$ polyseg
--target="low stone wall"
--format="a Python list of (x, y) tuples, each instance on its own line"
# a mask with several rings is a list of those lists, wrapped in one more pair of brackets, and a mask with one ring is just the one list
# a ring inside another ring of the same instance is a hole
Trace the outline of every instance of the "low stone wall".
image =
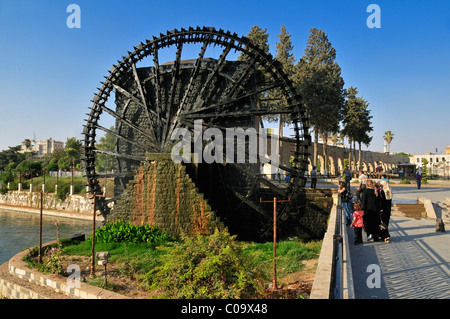
[[(48, 193), (43, 195), (43, 210), (48, 211), (56, 211), (65, 212), (75, 218), (83, 216), (92, 216), (93, 206), (93, 200), (86, 196), (74, 195), (70, 195), (63, 201), (59, 200), (54, 193)], [(18, 191), (9, 191), (8, 193), (0, 195), (0, 206), (3, 206), (11, 208), (17, 208), (24, 209), (28, 208), (39, 211), (41, 203), (41, 196), (40, 192)]]
[[(8, 263), (8, 268), (9, 274), (0, 275), (0, 295), (5, 298), (12, 299), (52, 299), (56, 298), (81, 299), (130, 299), (132, 298), (80, 282), (78, 287), (70, 287), (67, 280), (68, 278), (58, 275), (46, 275), (41, 273), (34, 269), (29, 268), (22, 259), (30, 250), (25, 250), (14, 256)], [(44, 247), (49, 245), (53, 243), (46, 243)], [(4, 267), (5, 264), (0, 267)]]
[[(310, 296), (310, 299), (330, 299), (330, 291), (333, 268), (333, 260), (334, 238), (336, 231), (337, 214), (343, 214), (339, 195), (335, 193), (333, 196), (333, 205), (329, 217), (327, 229), (324, 235), (316, 273)], [(341, 225), (343, 241), (342, 254), (342, 273), (340, 277), (335, 279), (340, 283), (342, 299), (355, 299), (353, 280), (353, 276), (351, 266), (351, 258), (349, 248), (348, 236), (347, 232), (348, 230), (345, 224), (345, 219), (341, 217)]]

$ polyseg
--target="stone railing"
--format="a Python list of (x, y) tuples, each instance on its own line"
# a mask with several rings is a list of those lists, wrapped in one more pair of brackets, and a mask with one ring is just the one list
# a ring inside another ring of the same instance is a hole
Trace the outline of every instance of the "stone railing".
[(320, 256), (310, 297), (310, 299), (330, 299), (334, 298), (345, 299), (355, 299), (354, 295), (353, 278), (351, 270), (351, 262), (348, 243), (347, 228), (343, 217), (341, 219), (343, 211), (338, 194), (333, 194), (333, 206), (330, 214), (327, 231), (324, 236)]
[[(51, 274), (43, 274), (36, 270), (28, 267), (26, 263), (21, 259), (28, 254), (29, 250), (25, 250), (14, 256), (8, 263), (9, 274), (22, 280), (23, 284), (20, 281), (8, 279), (7, 276), (0, 277), (0, 295), (5, 298), (12, 299), (38, 299), (61, 298), (57, 293), (66, 295), (70, 299), (131, 299), (131, 298), (81, 282), (78, 285), (70, 284), (68, 278), (63, 276)], [(39, 292), (38, 286), (50, 289), (57, 294), (41, 293)], [(44, 247), (53, 244), (51, 242), (44, 245)]]

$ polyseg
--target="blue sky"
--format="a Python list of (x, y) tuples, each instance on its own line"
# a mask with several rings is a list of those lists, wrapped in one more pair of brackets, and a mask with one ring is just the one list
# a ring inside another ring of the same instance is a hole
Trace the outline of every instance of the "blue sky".
[[(395, 135), (390, 152), (409, 152), (417, 155), (426, 152), (443, 152), (450, 138), (450, 1), (353, 0), (289, 1), (242, 0), (216, 1), (155, 1), (41, 0), (0, 0), (0, 151), (19, 144), (26, 138), (46, 139), (50, 137), (63, 141), (73, 136), (81, 139), (82, 126), (96, 89), (113, 64), (140, 42), (175, 28), (194, 26), (210, 26), (246, 35), (254, 24), (268, 29), (271, 54), (275, 55), (275, 44), (282, 24), (291, 35), (296, 59), (300, 59), (303, 55), (310, 28), (316, 27), (324, 30), (337, 51), (337, 61), (341, 67), (346, 88), (356, 86), (361, 94), (370, 104), (374, 129), (372, 142), (368, 149), (382, 152), (384, 131), (391, 130)], [(371, 29), (366, 26), (367, 6), (372, 3), (378, 4), (381, 10), (381, 29)], [(81, 29), (69, 29), (66, 24), (68, 6), (73, 3), (81, 7)]]

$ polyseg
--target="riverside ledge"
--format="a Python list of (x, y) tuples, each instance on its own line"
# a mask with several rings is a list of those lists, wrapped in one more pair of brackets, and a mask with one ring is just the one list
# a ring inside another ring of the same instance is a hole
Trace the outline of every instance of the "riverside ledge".
[[(65, 217), (81, 219), (92, 219), (93, 209), (93, 201), (90, 196), (74, 195), (68, 195), (65, 200), (58, 199), (54, 193), (45, 193), (43, 197), (43, 214), (53, 216)], [(10, 191), (5, 194), (0, 194), (0, 208), (5, 209), (33, 213), (39, 213), (41, 206), (41, 196), (40, 192)], [(103, 216), (99, 216), (99, 221), (103, 220)]]
[[(63, 276), (52, 274), (43, 274), (36, 270), (28, 267), (26, 263), (21, 259), (28, 254), (30, 249), (26, 249), (12, 257), (8, 262), (0, 266), (0, 296), (9, 299), (133, 299), (126, 296), (80, 282), (79, 288), (73, 288), (68, 285), (68, 278)], [(55, 241), (43, 245), (43, 248), (55, 242)], [(7, 273), (4, 272), (7, 268)]]
[[(339, 195), (335, 193), (333, 195), (333, 205), (329, 218), (327, 230), (324, 236), (315, 277), (310, 296), (310, 299), (330, 299), (330, 294), (333, 260), (333, 250), (337, 216), (338, 213), (342, 214), (342, 210), (337, 207), (341, 205)], [(341, 288), (342, 294), (341, 299), (355, 299), (353, 277), (351, 266), (351, 261), (348, 243), (347, 230), (345, 226), (345, 222), (343, 218), (341, 218), (341, 224), (343, 240), (342, 271), (342, 278), (337, 278), (341, 280), (339, 285)]]
[[(92, 211), (90, 213), (60, 210), (43, 209), (43, 216), (51, 216), (68, 218), (86, 220), (93, 220)], [(8, 204), (0, 203), (0, 209), (20, 212), (36, 214), (40, 214), (40, 208), (36, 208), (27, 206), (12, 205)], [(104, 221), (103, 215), (96, 215), (96, 221), (100, 222)]]

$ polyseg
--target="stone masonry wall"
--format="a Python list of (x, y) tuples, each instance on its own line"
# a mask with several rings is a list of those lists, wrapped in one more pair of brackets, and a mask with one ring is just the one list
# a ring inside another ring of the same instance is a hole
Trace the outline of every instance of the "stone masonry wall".
[(211, 207), (187, 174), (184, 166), (173, 162), (168, 154), (152, 154), (146, 163), (140, 167), (134, 180), (129, 183), (126, 190), (109, 216), (107, 216), (107, 221), (120, 219), (131, 222), (136, 225), (141, 224), (155, 225), (173, 235), (178, 236), (182, 231), (189, 234), (196, 233), (208, 234), (213, 232), (215, 228), (223, 225), (216, 216)]
[[(45, 193), (43, 199), (43, 210), (55, 210), (79, 213), (92, 214), (93, 206), (93, 202), (89, 197), (77, 195), (70, 195), (63, 201), (59, 200), (54, 193)], [(40, 202), (41, 198), (40, 192), (18, 191), (10, 191), (5, 194), (0, 194), (0, 204), (22, 207), (40, 209)]]

